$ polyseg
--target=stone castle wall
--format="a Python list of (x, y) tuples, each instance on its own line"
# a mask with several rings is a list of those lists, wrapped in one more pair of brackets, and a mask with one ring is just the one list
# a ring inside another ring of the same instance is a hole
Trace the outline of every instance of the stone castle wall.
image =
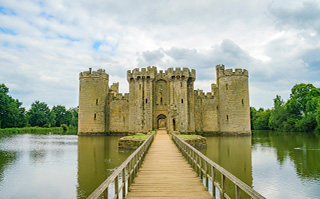
[(107, 108), (106, 103), (107, 103), (108, 89), (109, 91), (108, 85), (109, 77), (104, 70), (92, 71), (91, 70), (80, 73), (79, 78), (80, 83), (79, 86), (79, 107), (78, 126), (78, 130), (79, 134), (94, 133), (102, 133), (106, 131)]
[(216, 66), (217, 76), (217, 83), (211, 85), (212, 91), (206, 94), (201, 90), (194, 90), (194, 83), (196, 75), (195, 70), (190, 70), (187, 68), (168, 68), (167, 70), (158, 72), (156, 66), (139, 69), (135, 69), (127, 72), (127, 79), (129, 83), (129, 93), (123, 94), (119, 94), (119, 83), (113, 83), (109, 89), (108, 80), (108, 76), (104, 70), (93, 71), (89, 70), (80, 74), (79, 115), (79, 135), (90, 133), (103, 133), (107, 132), (116, 133), (123, 133), (127, 132), (134, 133), (148, 132), (155, 129), (162, 128), (166, 128), (171, 132), (175, 131), (184, 132), (196, 132), (194, 131), (209, 133), (221, 132), (226, 133), (243, 133), (250, 134), (250, 115), (248, 81), (248, 71), (237, 68), (234, 72), (230, 69), (225, 70), (223, 65)]

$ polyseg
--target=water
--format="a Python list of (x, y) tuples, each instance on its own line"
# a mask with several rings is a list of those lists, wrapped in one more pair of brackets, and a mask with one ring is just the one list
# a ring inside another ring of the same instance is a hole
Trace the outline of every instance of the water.
[(0, 137), (0, 198), (10, 198), (14, 199), (33, 198), (85, 198), (107, 178), (114, 170), (118, 166), (130, 155), (132, 151), (118, 151), (117, 144), (119, 137), (101, 136), (90, 136), (82, 137), (67, 135), (16, 135), (8, 137)]
[(208, 148), (200, 151), (205, 154), (211, 159), (222, 166), (234, 175), (267, 198), (279, 199), (294, 198), (304, 199), (309, 198), (320, 198), (320, 135), (309, 133), (282, 133), (262, 131), (260, 132), (255, 132), (252, 137), (207, 137)]
[[(27, 135), (15, 135), (8, 137), (0, 137), (0, 199), (12, 198), (16, 199), (25, 198), (85, 198), (97, 187), (130, 155), (132, 151), (118, 151), (117, 144), (119, 137), (105, 136), (92, 136), (48, 135)], [(304, 134), (257, 132), (251, 137), (207, 137), (208, 148), (202, 151), (210, 158), (225, 168), (267, 198), (320, 198), (320, 136), (312, 133)]]

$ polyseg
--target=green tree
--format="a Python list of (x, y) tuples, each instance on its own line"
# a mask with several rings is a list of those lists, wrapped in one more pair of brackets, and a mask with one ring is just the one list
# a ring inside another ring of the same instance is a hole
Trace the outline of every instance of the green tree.
[(56, 119), (56, 126), (60, 127), (62, 123), (63, 124), (70, 125), (72, 118), (72, 114), (71, 112), (66, 110), (65, 106), (59, 105), (55, 106), (53, 106), (52, 110), (55, 114), (56, 116), (55, 121)]
[(43, 102), (35, 101), (36, 102), (32, 103), (31, 107), (27, 114), (28, 114), (29, 118), (29, 122), (31, 126), (37, 126), (41, 127), (46, 126), (54, 126), (55, 124), (55, 114), (52, 110), (51, 112), (47, 104)]
[(279, 130), (281, 130), (284, 122), (286, 121), (286, 117), (287, 115), (286, 110), (284, 105), (284, 101), (280, 98), (282, 97), (278, 95), (276, 95), (276, 97), (274, 100), (274, 106), (271, 113), (269, 120), (269, 125), (270, 129)]
[(270, 129), (269, 125), (269, 121), (271, 114), (271, 110), (267, 109), (267, 110), (262, 109), (264, 108), (260, 108), (256, 113), (255, 120), (253, 122), (253, 129), (258, 130), (268, 130)]
[(17, 100), (13, 99), (12, 97), (8, 95), (9, 89), (4, 84), (0, 84), (0, 126), (1, 128), (20, 127), (24, 127), (26, 124), (25, 110), (22, 106), (21, 108), (22, 103)]
[(78, 112), (79, 108), (77, 107), (73, 107), (75, 108), (70, 108), (68, 111), (71, 113), (72, 117), (71, 122), (70, 120), (70, 125), (73, 126), (77, 127), (78, 125)]

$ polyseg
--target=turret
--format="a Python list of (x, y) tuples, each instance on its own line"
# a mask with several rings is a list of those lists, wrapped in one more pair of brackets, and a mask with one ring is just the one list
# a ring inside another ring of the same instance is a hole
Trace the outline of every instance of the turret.
[(107, 129), (107, 102), (107, 98), (109, 90), (109, 84), (108, 86), (109, 77), (104, 70), (100, 69), (96, 71), (92, 71), (90, 67), (88, 71), (84, 71), (79, 74), (79, 108), (78, 131), (78, 135), (93, 133), (104, 133)]
[[(231, 69), (225, 69), (224, 65), (218, 65), (216, 66), (218, 94), (219, 120), (219, 127), (221, 132), (226, 133), (244, 133), (246, 134), (251, 133), (250, 122), (250, 110), (249, 99), (248, 76), (248, 71), (244, 69), (235, 69), (235, 72)], [(214, 89), (214, 94), (216, 91)]]

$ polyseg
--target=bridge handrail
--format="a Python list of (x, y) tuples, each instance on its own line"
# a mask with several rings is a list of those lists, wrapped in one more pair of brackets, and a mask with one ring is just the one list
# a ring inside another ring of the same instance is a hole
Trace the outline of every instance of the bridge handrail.
[[(108, 199), (108, 193), (109, 185), (113, 182), (115, 182), (114, 197), (112, 198), (119, 198), (119, 194), (122, 190), (122, 198), (126, 198), (125, 197), (127, 193), (126, 187), (128, 187), (128, 190), (133, 181), (133, 180), (136, 176), (136, 174), (141, 166), (142, 160), (143, 160), (148, 149), (151, 144), (154, 137), (154, 133), (152, 133), (152, 135), (147, 138), (142, 145), (133, 152), (115, 171), (97, 188), (96, 188), (94, 192), (92, 192), (88, 198), (89, 199), (94, 199), (98, 198), (101, 194), (104, 194), (104, 198)], [(120, 175), (122, 178), (122, 182), (120, 186), (119, 185), (119, 179)]]
[[(225, 178), (228, 178), (235, 186), (235, 198), (240, 198), (240, 189), (246, 193), (251, 197), (255, 199), (266, 199), (264, 197), (252, 188), (243, 182), (235, 176), (219, 165), (211, 160), (189, 144), (184, 141), (174, 134), (172, 134), (172, 138), (175, 143), (187, 160), (189, 164), (190, 164), (200, 177), (202, 180), (204, 176), (206, 189), (209, 190), (209, 184), (208, 180), (211, 180), (212, 195), (216, 198), (215, 188), (219, 189), (222, 198), (231, 198), (227, 194), (225, 188), (225, 182), (226, 182)], [(221, 181), (219, 185), (215, 175), (215, 169), (221, 173)], [(208, 168), (210, 166), (211, 173)]]

